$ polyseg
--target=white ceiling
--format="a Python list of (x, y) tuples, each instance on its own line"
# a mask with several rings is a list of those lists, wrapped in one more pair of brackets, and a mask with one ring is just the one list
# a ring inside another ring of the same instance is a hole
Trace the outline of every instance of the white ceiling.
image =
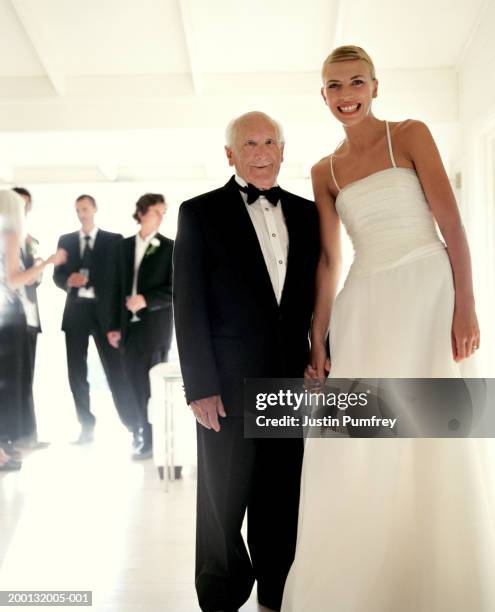
[(376, 110), (388, 119), (418, 115), (444, 134), (446, 147), (456, 138), (458, 92), (456, 67), (489, 0), (344, 1), (296, 0), (53, 0), (0, 0), (0, 135), (0, 181), (35, 182), (65, 180), (142, 180), (142, 176), (215, 176), (226, 172), (222, 155), (223, 128), (232, 116), (257, 107), (282, 119), (288, 135), (288, 161), (291, 174), (304, 176), (312, 161), (333, 146), (340, 133), (319, 98), (319, 70), (323, 59), (336, 44), (357, 43), (368, 49), (375, 61), (382, 88)]

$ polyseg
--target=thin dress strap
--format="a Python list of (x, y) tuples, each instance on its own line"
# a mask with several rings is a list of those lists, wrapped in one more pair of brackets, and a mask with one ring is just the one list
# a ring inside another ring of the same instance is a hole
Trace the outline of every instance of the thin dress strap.
[(387, 121), (385, 121), (387, 137), (389, 153), (392, 164), (394, 168), (397, 167), (394, 157), (392, 147), (389, 125)]
[(333, 153), (330, 157), (330, 165), (331, 173), (333, 181), (339, 192), (341, 191), (341, 189), (336, 180), (333, 167)]

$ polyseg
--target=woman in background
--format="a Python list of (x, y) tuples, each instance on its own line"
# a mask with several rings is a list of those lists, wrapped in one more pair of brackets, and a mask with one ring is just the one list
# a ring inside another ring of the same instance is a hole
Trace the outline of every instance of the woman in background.
[(30, 377), (25, 366), (27, 362), (25, 358), (28, 345), (25, 314), (17, 291), (21, 286), (33, 284), (45, 267), (50, 264), (57, 265), (65, 260), (65, 252), (61, 249), (44, 261), (40, 259), (37, 264), (28, 269), (22, 270), (20, 258), (20, 250), (26, 236), (24, 217), (24, 202), (18, 194), (9, 190), (1, 190), (0, 195), (0, 449), (0, 470), (19, 469), (21, 465), (14, 444), (24, 433), (22, 419), (25, 396), (29, 391)]

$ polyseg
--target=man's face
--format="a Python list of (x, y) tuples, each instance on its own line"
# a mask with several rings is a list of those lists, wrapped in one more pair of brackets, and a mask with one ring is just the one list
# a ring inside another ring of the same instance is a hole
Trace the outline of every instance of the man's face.
[(143, 232), (147, 235), (158, 231), (162, 222), (165, 212), (165, 203), (158, 203), (149, 207), (144, 215), (140, 213), (140, 222)]
[(263, 116), (252, 116), (244, 119), (237, 127), (235, 134), (235, 140), (232, 147), (225, 147), (230, 166), (235, 166), (236, 173), (248, 183), (252, 184), (261, 189), (269, 189), (275, 184), (280, 169), (280, 165), (283, 160), (283, 145), (278, 142), (276, 129), (274, 124)]
[(93, 204), (92, 201), (86, 198), (77, 201), (75, 206), (77, 215), (81, 225), (92, 225), (94, 221), (94, 217), (96, 213), (96, 208)]

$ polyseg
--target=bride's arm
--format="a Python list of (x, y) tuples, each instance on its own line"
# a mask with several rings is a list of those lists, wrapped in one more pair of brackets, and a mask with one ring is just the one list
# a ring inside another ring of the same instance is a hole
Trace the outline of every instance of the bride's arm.
[(455, 292), (455, 305), (452, 329), (452, 344), (454, 360), (459, 361), (470, 356), (480, 344), (480, 333), (475, 309), (470, 252), (467, 240), (454, 194), (434, 140), (427, 126), (420, 121), (409, 121), (405, 127), (402, 142), (406, 143), (427, 199), (442, 235), (445, 241), (453, 273)]
[(326, 365), (326, 343), (332, 306), (335, 298), (341, 267), (340, 221), (335, 208), (335, 199), (330, 191), (329, 184), (329, 170), (328, 159), (324, 158), (313, 167), (311, 172), (314, 195), (320, 222), (320, 238), (321, 250), (316, 275), (316, 291), (311, 333), (311, 362), (307, 370), (307, 374), (321, 379), (325, 377), (325, 371), (330, 366)]
[(66, 258), (66, 254), (64, 250), (60, 249), (46, 260), (34, 265), (27, 269), (22, 271), (20, 270), (19, 243), (17, 236), (10, 231), (6, 236), (6, 281), (10, 289), (14, 290), (22, 286), (31, 284), (37, 280), (40, 274), (46, 266), (52, 263), (56, 265), (64, 262)]

